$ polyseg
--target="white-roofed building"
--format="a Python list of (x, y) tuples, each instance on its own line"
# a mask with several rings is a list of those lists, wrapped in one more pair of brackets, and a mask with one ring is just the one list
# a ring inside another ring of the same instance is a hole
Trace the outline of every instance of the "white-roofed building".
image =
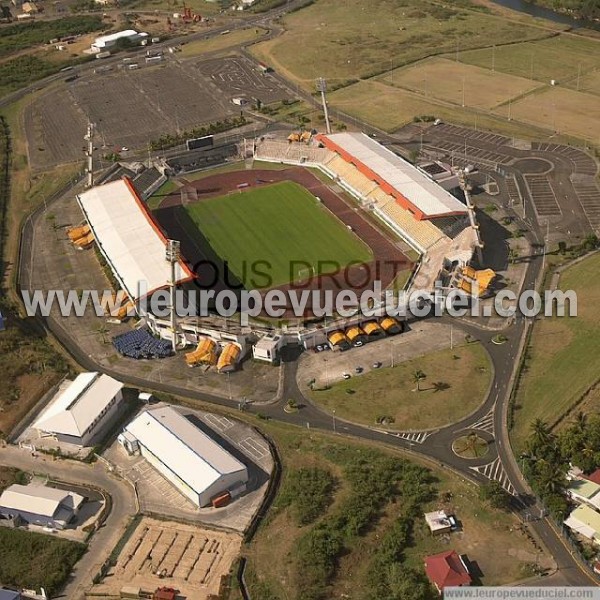
[(119, 437), (119, 441), (128, 449), (138, 449), (143, 457), (183, 494), (199, 507), (210, 505), (212, 499), (226, 492), (236, 495), (244, 491), (248, 480), (248, 468), (217, 443), (217, 442), (174, 409), (168, 406), (144, 411), (133, 420)]
[(330, 150), (337, 152), (345, 160), (355, 165), (361, 173), (373, 181), (378, 183), (382, 190), (394, 197), (403, 208), (410, 211), (417, 220), (429, 219), (444, 216), (463, 215), (467, 213), (467, 207), (458, 199), (444, 189), (427, 174), (368, 136), (362, 133), (346, 132), (342, 133), (316, 136)]
[(148, 34), (138, 32), (130, 29), (98, 37), (92, 44), (92, 51), (103, 51), (115, 46), (119, 40), (128, 40), (130, 43), (135, 44), (139, 42), (146, 37)]
[(34, 423), (32, 427), (38, 431), (41, 437), (51, 436), (62, 442), (83, 446), (90, 446), (101, 435), (104, 426), (117, 412), (123, 400), (122, 388), (123, 384), (109, 376), (95, 372), (81, 374), (73, 381), (65, 381), (50, 403)]
[(81, 506), (86, 499), (82, 496), (73, 492), (39, 485), (25, 485), (14, 484), (7, 488), (0, 497), (0, 517), (7, 519), (19, 517), (29, 524), (51, 527), (58, 529), (64, 529), (78, 513)]
[[(78, 201), (97, 243), (99, 249), (104, 256), (119, 283), (132, 300), (136, 301), (143, 295), (167, 287), (170, 280), (170, 265), (165, 258), (167, 240), (128, 179), (124, 178), (88, 190), (77, 196)], [(175, 268), (175, 277), (178, 283), (191, 280), (194, 276), (183, 262), (179, 261)]]

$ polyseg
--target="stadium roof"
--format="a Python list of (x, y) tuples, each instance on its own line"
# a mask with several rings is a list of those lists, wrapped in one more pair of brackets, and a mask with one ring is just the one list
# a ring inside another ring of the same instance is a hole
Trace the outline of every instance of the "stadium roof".
[(130, 433), (168, 468), (198, 494), (202, 493), (223, 475), (247, 470), (245, 466), (206, 434), (173, 408), (167, 406), (143, 412), (126, 427), (125, 431)]
[(468, 210), (464, 204), (445, 190), (419, 169), (363, 133), (345, 133), (321, 135), (316, 138), (324, 143), (326, 147), (339, 153), (347, 160), (355, 165), (363, 174), (380, 183), (385, 192), (392, 194), (400, 204), (414, 213), (417, 219), (429, 218), (455, 214), (463, 214)]
[(84, 499), (81, 495), (64, 490), (38, 485), (26, 485), (13, 484), (6, 489), (0, 497), (0, 508), (16, 510), (27, 512), (52, 518), (56, 516), (62, 508), (74, 509), (82, 503)]
[(53, 433), (81, 437), (106, 406), (123, 387), (122, 383), (107, 375), (92, 372), (81, 374), (55, 397), (53, 401), (32, 426), (36, 429)]
[[(145, 282), (148, 294), (156, 290), (167, 286), (170, 279), (170, 264), (164, 259), (167, 240), (139, 197), (129, 179), (123, 179), (92, 188), (76, 197), (95, 237), (97, 243), (123, 288), (133, 301), (141, 297), (140, 283)], [(181, 260), (176, 267), (176, 279), (178, 283), (192, 279), (194, 275)]]

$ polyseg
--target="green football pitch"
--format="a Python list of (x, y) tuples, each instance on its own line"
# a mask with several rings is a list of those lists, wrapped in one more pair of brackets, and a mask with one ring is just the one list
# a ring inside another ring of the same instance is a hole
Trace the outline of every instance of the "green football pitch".
[[(189, 205), (185, 209), (200, 233), (218, 256), (228, 262), (229, 269), (248, 289), (271, 287), (306, 279), (312, 275), (321, 275), (335, 272), (354, 262), (369, 262), (372, 258), (371, 250), (330, 213), (303, 187), (293, 182), (282, 182), (255, 189), (238, 192)], [(256, 274), (260, 272), (269, 274), (269, 278)]]

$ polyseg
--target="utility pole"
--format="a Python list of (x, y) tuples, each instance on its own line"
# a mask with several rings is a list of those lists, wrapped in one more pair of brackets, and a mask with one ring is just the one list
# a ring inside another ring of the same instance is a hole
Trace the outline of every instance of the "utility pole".
[(494, 44), (492, 47), (492, 72), (495, 72), (495, 53), (496, 47)]
[(93, 187), (94, 183), (93, 170), (93, 148), (94, 150), (93, 142), (95, 126), (93, 123), (89, 122), (88, 121), (87, 132), (84, 138), (87, 142), (87, 149), (86, 153), (87, 165), (86, 169), (87, 171), (87, 187), (89, 188)]
[(332, 412), (333, 424), (333, 430), (334, 434), (337, 433), (336, 428), (335, 411), (335, 409), (334, 408)]
[(317, 81), (317, 89), (321, 94), (321, 96), (326, 125), (326, 132), (331, 135), (331, 129), (328, 110), (326, 98), (326, 93), (327, 87), (326, 80), (321, 76)]
[(175, 240), (167, 240), (166, 253), (165, 255), (166, 261), (170, 263), (170, 276), (169, 280), (170, 296), (170, 310), (171, 322), (170, 324), (172, 340), (172, 349), (176, 353), (177, 339), (176, 306), (176, 299), (175, 301), (177, 280), (176, 275), (176, 266), (178, 265), (180, 257), (180, 242)]

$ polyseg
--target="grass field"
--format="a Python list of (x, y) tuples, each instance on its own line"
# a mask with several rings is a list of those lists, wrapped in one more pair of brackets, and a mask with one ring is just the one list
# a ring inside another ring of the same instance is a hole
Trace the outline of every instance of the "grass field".
[(600, 95), (600, 68), (598, 69), (587, 73), (579, 78), (579, 83), (576, 79), (569, 82), (567, 86), (578, 91)]
[[(511, 105), (512, 118), (519, 121), (531, 123), (535, 125), (591, 141), (600, 144), (600, 101), (597, 96), (559, 87), (549, 87), (545, 90), (526, 96)], [(494, 111), (502, 115), (507, 115), (508, 108), (506, 105)]]
[(525, 78), (508, 75), (444, 58), (428, 60), (388, 73), (383, 79), (387, 84), (418, 92), (424, 95), (463, 106), (486, 109), (490, 109), (503, 102), (534, 89), (538, 84)]
[(387, 85), (380, 81), (363, 81), (330, 94), (328, 100), (331, 106), (353, 115), (385, 131), (392, 132), (412, 121), (413, 117), (421, 115), (433, 115), (453, 123), (460, 124), (473, 128), (490, 129), (509, 136), (540, 138), (547, 136), (549, 132), (537, 127), (515, 122), (490, 113), (476, 112), (470, 109), (437, 101), (419, 94)]
[(249, 266), (263, 260), (260, 270), (268, 272), (272, 281), (269, 287), (288, 283), (309, 275), (305, 263), (312, 265), (316, 275), (332, 272), (331, 265), (323, 265), (318, 261), (330, 261), (343, 267), (355, 261), (362, 262), (371, 261), (372, 255), (371, 250), (331, 214), (324, 209), (306, 189), (293, 182), (282, 182), (260, 188), (202, 201), (186, 208), (189, 215), (218, 256), (228, 261), (231, 271), (245, 284), (257, 288), (247, 280), (252, 274)]
[(38, 589), (43, 586), (51, 598), (58, 592), (67, 579), (74, 565), (84, 552), (86, 546), (82, 544), (38, 533), (0, 528), (0, 581), (6, 585)]
[(462, 8), (453, 4), (416, 0), (393, 3), (382, 0), (373, 0), (367, 4), (360, 0), (348, 0), (341, 2), (317, 0), (311, 6), (288, 15), (284, 18), (285, 34), (256, 46), (252, 49), (259, 57), (282, 73), (312, 90), (315, 77), (327, 77), (332, 87), (348, 80), (371, 76), (434, 54), (456, 51), (457, 46), (463, 50), (480, 47), (493, 43), (504, 43), (547, 36), (547, 31), (496, 17), (483, 10), (470, 10), (477, 5), (462, 1)]
[[(485, 350), (478, 344), (472, 343), (455, 348), (439, 351), (402, 363), (395, 367), (376, 370), (332, 385), (329, 390), (313, 391), (311, 395), (312, 400), (330, 412), (334, 410), (339, 418), (374, 426), (379, 417), (392, 416), (395, 422), (386, 427), (398, 429), (427, 429), (449, 424), (469, 414), (483, 402), (491, 377), (491, 369)], [(415, 391), (416, 385), (412, 376), (415, 370), (422, 370), (427, 378), (420, 383), (421, 391)]]
[[(349, 440), (341, 442), (333, 437), (311, 432), (302, 432), (289, 426), (265, 421), (261, 426), (276, 443), (283, 463), (283, 483), (281, 492), (246, 552), (248, 560), (248, 580), (252, 597), (271, 600), (295, 600), (298, 596), (298, 575), (305, 560), (298, 552), (298, 541), (313, 527), (339, 512), (342, 505), (353, 494), (346, 469), (353, 457), (364, 456), (370, 445)], [(519, 530), (517, 520), (512, 514), (490, 508), (479, 501), (476, 487), (447, 471), (431, 467), (437, 497), (423, 506), (421, 511), (443, 509), (457, 515), (463, 525), (463, 532), (451, 535), (450, 544), (444, 536), (432, 537), (422, 518), (415, 519), (411, 539), (402, 549), (404, 555), (402, 563), (423, 573), (423, 556), (453, 548), (476, 561), (483, 572), (482, 584), (487, 585), (503, 585), (525, 577), (527, 567), (536, 561), (535, 549)], [(384, 506), (380, 514), (364, 534), (351, 539), (341, 557), (327, 597), (360, 600), (373, 597), (369, 584), (369, 572), (374, 555), (390, 527), (405, 508), (401, 490)], [(293, 505), (282, 506), (291, 473), (301, 468), (317, 468), (329, 471), (337, 481), (331, 500), (313, 525), (299, 526), (294, 516)], [(381, 449), (381, 453), (399, 459), (403, 454)], [(546, 564), (542, 554), (540, 565)], [(405, 598), (399, 594), (393, 598)]]
[(572, 35), (562, 35), (533, 42), (499, 46), (461, 53), (459, 57), (459, 61), (489, 69), (494, 65), (496, 71), (516, 76), (548, 83), (553, 78), (561, 83), (576, 78), (579, 67), (583, 73), (591, 69), (600, 67), (600, 40), (596, 40)]
[(221, 35), (204, 40), (199, 40), (187, 43), (182, 48), (180, 57), (189, 57), (196, 56), (207, 53), (220, 51), (240, 44), (253, 42), (259, 39), (266, 33), (264, 29), (256, 28), (248, 28), (246, 29), (238, 29), (226, 35)]
[[(531, 422), (540, 418), (552, 424), (565, 414), (600, 377), (600, 355), (598, 351), (598, 340), (600, 333), (600, 324), (597, 317), (597, 308), (600, 303), (600, 281), (597, 276), (600, 266), (600, 255), (594, 255), (564, 272), (561, 278), (559, 287), (563, 290), (574, 289), (578, 299), (578, 316), (573, 318), (544, 318), (536, 322), (526, 360), (526, 368), (521, 378), (515, 403), (514, 424), (511, 434), (516, 450), (522, 450), (528, 436)], [(589, 399), (591, 409), (597, 405), (597, 391)]]

